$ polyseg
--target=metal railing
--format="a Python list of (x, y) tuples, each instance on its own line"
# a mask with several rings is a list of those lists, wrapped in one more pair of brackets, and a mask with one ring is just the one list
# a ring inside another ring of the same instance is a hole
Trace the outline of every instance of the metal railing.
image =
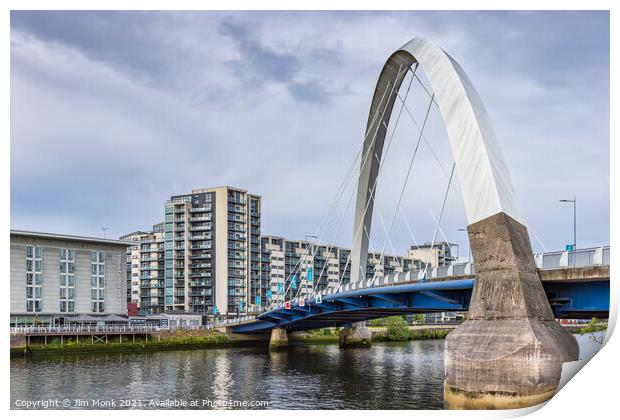
[(55, 334), (88, 333), (136, 333), (157, 332), (161, 330), (161, 328), (156, 326), (138, 326), (116, 325), (97, 326), (87, 325), (78, 325), (74, 326), (32, 326), (10, 327), (10, 333), (35, 334)]

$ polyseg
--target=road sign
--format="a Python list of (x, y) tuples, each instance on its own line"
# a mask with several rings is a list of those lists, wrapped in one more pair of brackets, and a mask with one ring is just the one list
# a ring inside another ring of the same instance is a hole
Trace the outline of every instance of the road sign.
[(565, 247), (565, 251), (570, 252), (570, 251), (574, 251), (575, 249), (574, 245), (572, 244), (567, 244)]
[(305, 305), (305, 298), (300, 298), (299, 301), (299, 305), (300, 307), (304, 307)]
[(322, 303), (322, 296), (320, 294), (315, 297), (315, 303), (320, 304)]
[(285, 309), (291, 309), (291, 305), (290, 301), (286, 301), (288, 302), (285, 302)]

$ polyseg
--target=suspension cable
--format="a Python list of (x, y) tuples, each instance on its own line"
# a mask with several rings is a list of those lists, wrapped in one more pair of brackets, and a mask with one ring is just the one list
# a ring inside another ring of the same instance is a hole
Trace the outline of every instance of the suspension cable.
[[(353, 189), (351, 196), (344, 213), (338, 228), (328, 249), (327, 250), (327, 255), (330, 255), (332, 250), (334, 247), (336, 238), (339, 232), (347, 212), (349, 208), (352, 201), (353, 195), (355, 191)], [(386, 151), (384, 155), (384, 160), (388, 153), (393, 139), (403, 110), (402, 104), (396, 119), (394, 128), (388, 141)], [(408, 97), (411, 87), (413, 80), (413, 76), (417, 70), (418, 66), (417, 62), (413, 70), (413, 74), (409, 82), (405, 95), (405, 99)], [(326, 268), (326, 263), (318, 276), (319, 282)], [(383, 164), (379, 161), (380, 167)], [(399, 96), (398, 92), (395, 93)], [(371, 147), (367, 150), (370, 151)], [(385, 122), (383, 122), (383, 123), (385, 127)], [(410, 67), (407, 69), (410, 70)]]
[[(379, 111), (389, 87), (391, 86), (390, 94), (381, 113), (382, 117), (391, 99), (395, 89), (395, 85), (390, 81), (387, 86), (379, 103), (376, 111), (371, 122), (371, 128), (374, 122), (379, 114)], [(291, 288), (292, 284), (290, 281), (291, 277), (299, 272), (298, 268), (301, 259), (307, 255), (307, 252), (310, 247), (310, 244), (308, 244), (300, 258), (293, 268), (289, 276), (285, 282), (289, 282), (289, 286), (285, 289), (284, 294), (285, 298), (287, 293), (290, 288)], [(377, 129), (375, 131), (371, 145), (374, 144), (380, 125), (377, 125)], [(397, 73), (397, 79), (401, 76), (402, 65), (401, 64)], [(362, 150), (367, 137), (370, 132), (370, 127), (366, 133), (364, 141), (362, 144)], [(365, 162), (372, 147), (369, 147), (366, 155), (363, 162)], [(339, 191), (337, 195), (338, 202), (343, 191)], [(322, 221), (316, 233), (321, 230), (322, 225), (324, 221)], [(404, 70), (408, 71), (409, 67)], [(325, 220), (325, 217), (322, 219)]]
[[(420, 135), (417, 142), (413, 157), (414, 157), (419, 147), (424, 127), (428, 118), (429, 113), (433, 102), (433, 98), (431, 98), (426, 114)], [(376, 187), (379, 176), (384, 165), (380, 164), (378, 172), (374, 184), (372, 188), (371, 197)], [(351, 260), (351, 254), (350, 254), (344, 269), (343, 274), (341, 278), (339, 283), (341, 284), (344, 278), (346, 271)], [(364, 218), (368, 209), (369, 205), (372, 200), (368, 200), (363, 214), (360, 223), (360, 227), (363, 225)], [(358, 234), (357, 232), (354, 238), (354, 244), (357, 239)], [(413, 158), (409, 168), (410, 173)], [(384, 159), (381, 163), (385, 163)], [(360, 269), (358, 266), (356, 269)], [(359, 228), (357, 229), (359, 233)]]
[[(401, 204), (402, 199), (412, 170), (414, 161), (421, 141), (424, 129), (426, 126), (434, 98), (434, 93), (429, 103), (423, 123), (420, 132), (416, 146), (414, 152), (410, 161), (407, 173), (405, 178), (395, 210), (390, 223), (388, 233), (388, 238), (391, 233), (397, 213), (398, 209)], [(381, 253), (381, 257), (382, 259), (386, 247), (387, 239), (385, 240)]]
[(430, 249), (428, 255), (426, 264), (424, 268), (423, 275), (423, 279), (427, 278), (426, 277), (429, 262), (436, 238), (443, 214), (449, 191), (450, 191), (450, 186), (453, 176), (455, 167), (455, 163), (453, 163), (447, 187), (444, 196), (440, 212), (439, 217), (436, 224), (435, 229), (432, 240)]

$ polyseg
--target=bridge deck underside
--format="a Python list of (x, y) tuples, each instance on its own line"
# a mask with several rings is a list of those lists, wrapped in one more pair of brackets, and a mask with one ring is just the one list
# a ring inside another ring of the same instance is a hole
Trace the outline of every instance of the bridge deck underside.
[[(464, 279), (438, 282), (420, 282), (336, 293), (323, 297), (322, 302), (308, 302), (302, 307), (297, 301), (288, 309), (281, 307), (261, 314), (253, 322), (233, 327), (234, 333), (252, 333), (270, 330), (274, 328), (285, 328), (290, 331), (297, 331), (328, 327), (340, 327), (363, 321), (397, 315), (434, 312), (467, 311), (474, 283), (474, 279)], [(593, 316), (604, 317), (608, 316), (609, 306), (609, 279), (595, 279), (588, 282), (562, 281), (547, 281), (543, 283), (548, 298), (557, 317), (588, 317)]]

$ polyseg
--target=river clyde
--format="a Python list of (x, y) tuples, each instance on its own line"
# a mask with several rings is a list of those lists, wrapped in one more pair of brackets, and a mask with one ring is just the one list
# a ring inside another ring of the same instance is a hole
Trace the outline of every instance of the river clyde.
[[(297, 409), (443, 409), (443, 339), (400, 343), (374, 343), (371, 349), (339, 349), (338, 344), (293, 344), (287, 351), (271, 353), (264, 347), (201, 349), (157, 352), (77, 354), (13, 357), (10, 362), (11, 408), (24, 408), (27, 401), (58, 400), (60, 405), (52, 408), (139, 408), (143, 409), (180, 408), (234, 408), (230, 406), (214, 406), (207, 403), (217, 401), (245, 401), (247, 405), (238, 408)], [(593, 354), (599, 346), (587, 335), (576, 335), (582, 358)], [(100, 406), (93, 406), (93, 401), (99, 401)]]

